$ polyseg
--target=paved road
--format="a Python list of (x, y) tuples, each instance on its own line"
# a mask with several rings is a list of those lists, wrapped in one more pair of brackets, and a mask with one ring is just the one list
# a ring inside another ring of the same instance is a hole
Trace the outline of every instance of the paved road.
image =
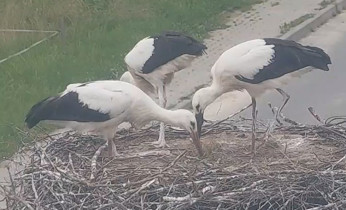
[[(300, 122), (310, 123), (314, 123), (315, 121), (307, 111), (307, 107), (313, 106), (318, 114), (323, 118), (324, 118), (334, 115), (346, 115), (346, 32), (346, 12), (345, 12), (330, 21), (308, 37), (300, 41), (303, 43), (318, 46), (326, 50), (331, 57), (332, 61), (331, 70), (327, 72), (316, 70), (291, 83), (283, 89), (291, 95), (291, 99), (284, 112), (289, 117)], [(271, 101), (276, 104), (280, 103), (281, 96), (275, 93), (262, 98), (261, 102)], [(269, 112), (267, 110), (262, 117), (269, 117)], [(260, 108), (265, 109), (262, 105)]]
[[(332, 19), (327, 23), (310, 35), (302, 40), (301, 43), (321, 47), (330, 55), (333, 63), (329, 72), (315, 70), (307, 74), (300, 78), (290, 82), (288, 86), (282, 87), (286, 92), (290, 94), (291, 98), (283, 112), (288, 117), (299, 122), (306, 123), (316, 123), (307, 110), (308, 106), (313, 106), (318, 114), (323, 118), (335, 115), (346, 115), (346, 12)], [(238, 108), (244, 106), (250, 102), (250, 100), (247, 94), (236, 94), (236, 98), (229, 97), (225, 100), (218, 104), (214, 104), (213, 111), (209, 116), (213, 118), (220, 118), (224, 117), (233, 112), (232, 107)], [(275, 91), (273, 91), (264, 95), (258, 100), (259, 118), (264, 119), (274, 118), (267, 105), (269, 101), (276, 106), (280, 106), (282, 98), (280, 94)], [(220, 113), (216, 116), (217, 109)], [(219, 110), (220, 104), (222, 108)], [(247, 110), (247, 115), (250, 113)]]
[(321, 0), (268, 0), (263, 3), (255, 5), (251, 10), (242, 13), (238, 12), (232, 13), (229, 19), (225, 21), (226, 28), (214, 31), (210, 33), (208, 38), (203, 42), (208, 46), (207, 55), (202, 56), (194, 61), (190, 68), (185, 69), (176, 73), (175, 78), (172, 83), (168, 88), (168, 107), (171, 108), (173, 107), (178, 108), (187, 104), (191, 104), (189, 96), (194, 93), (202, 86), (210, 81), (210, 69), (219, 56), (226, 50), (235, 45), (248, 40), (263, 37), (277, 37), (281, 35), (280, 28), (283, 24), (288, 23), (302, 16), (311, 13), (316, 15), (319, 11)]

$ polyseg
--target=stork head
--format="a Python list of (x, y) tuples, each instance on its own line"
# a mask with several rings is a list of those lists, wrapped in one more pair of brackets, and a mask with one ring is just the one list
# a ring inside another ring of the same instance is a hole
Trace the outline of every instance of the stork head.
[(207, 88), (202, 88), (197, 91), (194, 95), (192, 101), (192, 105), (196, 120), (197, 124), (197, 128), (199, 137), (201, 136), (201, 132), (202, 126), (204, 122), (204, 112), (207, 106), (210, 104), (220, 95), (214, 88), (210, 87), (205, 87)]
[(182, 109), (174, 111), (175, 115), (174, 114), (175, 119), (174, 120), (176, 125), (186, 130), (190, 133), (190, 136), (200, 156), (204, 155), (203, 154), (202, 145), (201, 145), (199, 137), (197, 127), (197, 123), (194, 114), (187, 110)]

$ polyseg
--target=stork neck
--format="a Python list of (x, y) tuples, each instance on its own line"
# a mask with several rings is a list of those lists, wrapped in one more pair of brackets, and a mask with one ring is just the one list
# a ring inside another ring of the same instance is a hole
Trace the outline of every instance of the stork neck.
[(151, 120), (161, 121), (159, 122), (164, 122), (165, 124), (169, 124), (175, 126), (180, 126), (178, 125), (178, 121), (179, 119), (177, 117), (177, 110), (168, 110), (163, 108), (159, 106), (157, 106), (154, 111), (153, 119)]
[(205, 108), (206, 107), (216, 100), (216, 99), (224, 93), (224, 90), (220, 87), (213, 84), (210, 86), (205, 88), (204, 92), (205, 94), (205, 101), (206, 99), (204, 106), (205, 104)]

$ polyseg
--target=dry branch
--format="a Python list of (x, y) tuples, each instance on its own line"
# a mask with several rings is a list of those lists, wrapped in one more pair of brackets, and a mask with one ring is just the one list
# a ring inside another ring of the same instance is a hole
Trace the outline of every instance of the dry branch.
[[(334, 119), (328, 119), (328, 124), (323, 124), (316, 126), (298, 125), (293, 123), (288, 126), (280, 126), (273, 130), (271, 125), (262, 124), (258, 126), (263, 135), (269, 127), (267, 138), (273, 138), (277, 133), (291, 135), (309, 136), (314, 138), (318, 144), (335, 145), (341, 149), (338, 155), (332, 156), (328, 160), (324, 157), (314, 165), (314, 169), (304, 167), (294, 160), (284, 150), (269, 147), (282, 157), (279, 170), (264, 170), (253, 164), (245, 161), (234, 168), (228, 169), (233, 160), (225, 153), (221, 153), (217, 159), (212, 158), (219, 151), (214, 149), (209, 156), (202, 160), (197, 158), (192, 143), (190, 148), (171, 148), (167, 150), (151, 150), (144, 147), (143, 140), (156, 138), (159, 127), (155, 126), (136, 132), (131, 131), (120, 133), (118, 143), (123, 151), (132, 150), (132, 154), (125, 154), (121, 157), (111, 159), (99, 156), (102, 150), (104, 141), (95, 137), (79, 135), (71, 133), (51, 137), (43, 147), (32, 147), (32, 160), (21, 173), (11, 175), (12, 181), (10, 188), (3, 187), (8, 205), (8, 209), (310, 209), (346, 208), (346, 172), (344, 162), (346, 158), (343, 153), (346, 149), (346, 129), (343, 122), (343, 118), (339, 117)], [(230, 119), (214, 123), (206, 123), (205, 129), (209, 135), (226, 132), (242, 133), (250, 131), (251, 127), (247, 119)], [(188, 132), (169, 128), (166, 137), (188, 139)], [(267, 166), (274, 165), (272, 161), (268, 161)], [(255, 172), (253, 168), (260, 169)], [(226, 166), (223, 162), (230, 163)]]

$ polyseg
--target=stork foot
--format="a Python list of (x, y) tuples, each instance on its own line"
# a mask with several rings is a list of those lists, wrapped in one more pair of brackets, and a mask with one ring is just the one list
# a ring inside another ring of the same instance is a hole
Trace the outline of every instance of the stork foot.
[(109, 158), (120, 157), (124, 156), (120, 153), (116, 152), (112, 151), (114, 152), (105, 151), (101, 153), (100, 157)]
[[(255, 157), (257, 152), (257, 148), (258, 149), (266, 143), (266, 140), (263, 138), (258, 137), (256, 134), (252, 134), (256, 136), (252, 136), (251, 141), (250, 150), (252, 151), (249, 151), (245, 152), (245, 155), (247, 155), (251, 156), (251, 159)], [(261, 144), (257, 146), (256, 143), (257, 142), (261, 142)]]
[(159, 139), (158, 141), (150, 143), (152, 145), (158, 148), (162, 148), (171, 147), (165, 142), (167, 141)]
[(116, 157), (123, 156), (115, 150), (111, 150), (113, 151), (108, 151), (108, 156), (111, 157)]
[(154, 145), (156, 147), (160, 148), (169, 147), (167, 143), (166, 145), (165, 136), (165, 128), (164, 123), (160, 123), (160, 130), (159, 137), (158, 141), (152, 143), (152, 145)]
[(107, 151), (102, 152), (100, 156), (103, 157), (118, 157), (123, 156), (117, 152), (116, 147), (113, 141), (114, 140), (109, 140), (108, 142)]

